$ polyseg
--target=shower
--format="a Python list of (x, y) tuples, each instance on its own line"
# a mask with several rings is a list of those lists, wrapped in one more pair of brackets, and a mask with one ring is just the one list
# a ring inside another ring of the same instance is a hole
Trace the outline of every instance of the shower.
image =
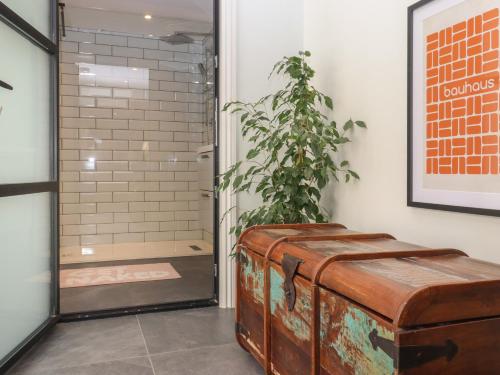
[[(61, 214), (60, 279), (61, 311), (65, 314), (78, 314), (84, 312), (211, 299), (216, 287), (214, 273), (216, 245), (214, 190), (215, 130), (215, 57), (213, 23), (211, 15), (203, 21), (188, 19), (182, 26), (169, 10), (154, 12), (157, 23), (142, 21), (132, 28), (128, 25), (119, 4), (133, 4), (135, 0), (99, 0), (104, 4), (115, 4), (114, 10), (68, 7), (74, 0), (62, 0), (66, 5), (66, 37), (61, 33), (61, 106), (60, 159), (62, 170), (71, 168), (72, 174), (62, 173)], [(132, 273), (152, 276), (147, 280), (132, 279), (102, 288), (93, 276), (80, 284), (71, 284), (81, 271), (113, 274), (126, 265)], [(86, 138), (82, 142), (76, 141), (70, 128), (74, 122), (81, 123), (77, 136)], [(70, 192), (73, 182), (91, 187), (88, 192)], [(184, 0), (178, 4), (205, 2), (208, 10), (212, 0)], [(141, 19), (144, 15), (138, 11), (125, 16)], [(95, 292), (88, 298), (88, 290)], [(70, 211), (72, 220), (67, 220)]]
[[(195, 42), (195, 39), (191, 36), (203, 36), (207, 37), (212, 35), (211, 33), (193, 32), (175, 32), (168, 35), (162, 36), (161, 35), (159, 39), (164, 42), (174, 45), (191, 44)], [(207, 71), (204, 64), (200, 62), (198, 65), (198, 69), (204, 80), (206, 82), (207, 75)]]

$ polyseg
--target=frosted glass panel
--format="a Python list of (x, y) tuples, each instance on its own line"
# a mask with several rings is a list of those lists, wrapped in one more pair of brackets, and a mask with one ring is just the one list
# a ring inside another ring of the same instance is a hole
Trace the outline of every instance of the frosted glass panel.
[(51, 291), (50, 244), (51, 228), (50, 205), (50, 193), (34, 194), (0, 198), (0, 236), (1, 240), (0, 253), (0, 360), (18, 345), (44, 322), (51, 314), (50, 299)]
[(13, 91), (0, 87), (0, 184), (45, 181), (50, 180), (50, 123), (51, 119), (50, 90), (50, 55), (30, 42), (5, 24), (0, 21), (0, 44), (2, 51), (0, 62), (0, 79), (13, 87)]
[(39, 31), (50, 39), (50, 0), (2, 0), (3, 3), (15, 12)]

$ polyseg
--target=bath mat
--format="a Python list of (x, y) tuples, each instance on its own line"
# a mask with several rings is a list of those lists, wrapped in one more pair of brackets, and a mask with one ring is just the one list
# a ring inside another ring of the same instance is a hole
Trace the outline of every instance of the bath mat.
[(60, 271), (60, 288), (68, 288), (125, 283), (151, 281), (175, 279), (181, 278), (180, 274), (176, 271), (170, 263), (153, 263), (151, 264), (143, 264), (101, 267), (84, 268), (78, 269), (65, 269)]

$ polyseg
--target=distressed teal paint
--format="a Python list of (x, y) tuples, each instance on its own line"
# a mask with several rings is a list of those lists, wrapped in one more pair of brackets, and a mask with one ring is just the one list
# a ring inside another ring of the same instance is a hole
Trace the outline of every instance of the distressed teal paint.
[(243, 264), (241, 268), (242, 276), (242, 281), (245, 288), (253, 297), (256, 302), (263, 304), (264, 298), (264, 272), (262, 268), (259, 263), (255, 262), (253, 257), (243, 250), (242, 249), (242, 254), (246, 257), (247, 261)]
[(285, 308), (285, 296), (283, 284), (283, 279), (279, 273), (275, 269), (271, 267), (270, 270), (270, 301), (271, 313), (276, 316), (276, 311), (278, 307), (282, 310), (286, 309)]
[[(340, 318), (339, 326), (334, 329), (339, 331), (333, 342), (325, 343), (330, 347), (336, 351), (343, 365), (354, 369), (356, 374), (391, 374), (394, 372), (393, 359), (380, 349), (374, 349), (369, 340), (369, 334), (373, 329), (377, 329), (379, 335), (390, 340), (394, 340), (394, 333), (386, 328), (377, 324), (377, 321), (371, 318), (361, 310), (350, 305)], [(322, 339), (329, 339), (327, 332), (322, 332)]]
[(284, 290), (284, 278), (275, 269), (271, 267), (270, 274), (270, 300), (271, 314), (279, 318), (285, 327), (291, 331), (300, 340), (310, 340), (310, 318), (311, 312), (310, 295), (303, 294), (302, 291), (297, 288), (297, 300), (293, 311), (289, 312), (287, 307)]

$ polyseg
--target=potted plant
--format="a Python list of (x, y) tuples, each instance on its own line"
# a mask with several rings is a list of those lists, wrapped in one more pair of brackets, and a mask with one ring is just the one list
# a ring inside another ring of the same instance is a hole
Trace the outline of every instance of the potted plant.
[(298, 56), (285, 57), (275, 64), (269, 77), (276, 76), (283, 76), (286, 83), (284, 87), (273, 94), (265, 96), (254, 103), (232, 102), (225, 105), (223, 110), (240, 115), (242, 137), (252, 145), (245, 159), (236, 163), (220, 176), (219, 190), (223, 191), (231, 188), (234, 193), (247, 192), (260, 195), (263, 203), (255, 208), (241, 213), (231, 232), (239, 236), (244, 229), (251, 226), (261, 224), (304, 223), (312, 222), (317, 223), (327, 222), (329, 218), (325, 210), (320, 207), (321, 193), (332, 177), (338, 181), (342, 178), (348, 183), (351, 178), (359, 179), (358, 174), (351, 169), (347, 160), (337, 162), (333, 156), (341, 146), (351, 141), (347, 135), (355, 126), (366, 128), (365, 122), (350, 119), (340, 127), (325, 114), (321, 110), (333, 110), (333, 103), (331, 98), (315, 89), (311, 82), (315, 73), (307, 62), (310, 52), (299, 52)]

